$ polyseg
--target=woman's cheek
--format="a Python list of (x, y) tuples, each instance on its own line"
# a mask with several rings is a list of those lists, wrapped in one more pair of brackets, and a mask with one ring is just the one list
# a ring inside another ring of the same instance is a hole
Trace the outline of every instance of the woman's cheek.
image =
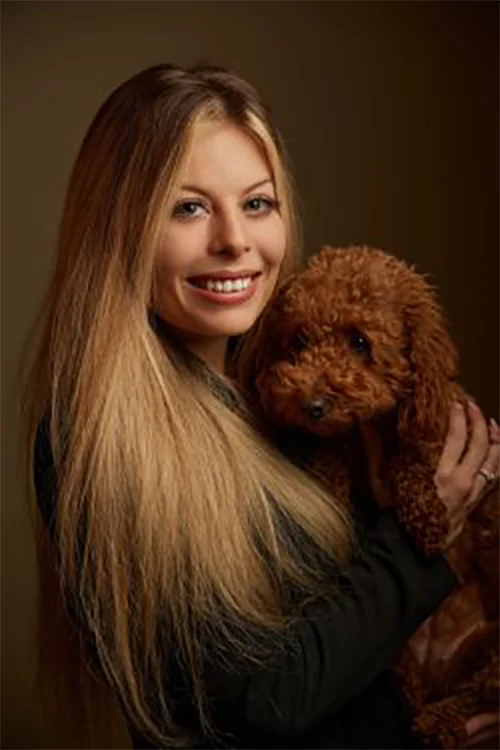
[(280, 224), (275, 228), (274, 235), (271, 239), (268, 235), (262, 238), (261, 246), (267, 248), (267, 251), (264, 253), (266, 262), (272, 267), (279, 267), (284, 259), (286, 248), (286, 236), (285, 229), (280, 219)]

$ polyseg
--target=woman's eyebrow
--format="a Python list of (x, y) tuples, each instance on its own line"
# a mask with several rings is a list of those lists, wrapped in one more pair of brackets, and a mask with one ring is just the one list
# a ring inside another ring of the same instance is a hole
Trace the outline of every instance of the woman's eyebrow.
[(267, 177), (258, 182), (253, 184), (245, 190), (244, 189), (243, 194), (246, 194), (251, 192), (267, 183), (272, 183), (271, 177)]
[[(204, 196), (207, 198), (211, 198), (209, 191), (195, 185), (188, 184), (180, 186), (182, 191), (194, 192)], [(241, 194), (245, 195), (262, 186), (268, 183), (272, 183), (272, 179), (269, 177), (267, 177), (253, 184), (244, 190)]]

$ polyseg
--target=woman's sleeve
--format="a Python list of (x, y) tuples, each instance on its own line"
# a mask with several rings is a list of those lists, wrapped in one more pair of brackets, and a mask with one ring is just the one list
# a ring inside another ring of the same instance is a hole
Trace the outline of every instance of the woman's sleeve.
[[(281, 649), (273, 660), (260, 669), (210, 667), (207, 674), (210, 701), (220, 730), (279, 741), (293, 739), (312, 728), (356, 696), (392, 663), (412, 633), (437, 607), (456, 585), (456, 578), (443, 557), (425, 558), (413, 545), (391, 511), (384, 511), (365, 540), (363, 551), (341, 577), (339, 592), (334, 596), (306, 605), (292, 626), (292, 648)], [(42, 424), (37, 436), (34, 467), (38, 505), (49, 530), (53, 528), (55, 512), (55, 487), (49, 440)]]
[(304, 607), (301, 617), (293, 625), (293, 648), (282, 652), (266, 667), (245, 676), (227, 672), (212, 675), (215, 688), (214, 703), (234, 707), (234, 725), (246, 725), (250, 731), (283, 740), (297, 737), (337, 711), (391, 665), (412, 633), (435, 609), (456, 584), (456, 578), (443, 557), (426, 559), (413, 546), (391, 511), (384, 511), (367, 538), (363, 554), (354, 561), (342, 577), (340, 591), (328, 600), (321, 599)]

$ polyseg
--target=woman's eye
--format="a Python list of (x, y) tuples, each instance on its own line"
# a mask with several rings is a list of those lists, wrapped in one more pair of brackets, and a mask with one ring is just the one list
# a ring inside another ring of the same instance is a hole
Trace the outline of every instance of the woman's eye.
[(274, 199), (268, 197), (262, 196), (256, 196), (251, 198), (245, 203), (245, 207), (250, 213), (255, 214), (262, 214), (271, 212), (273, 210), (278, 208), (278, 202)]
[(205, 211), (203, 204), (198, 201), (188, 200), (190, 201), (183, 201), (179, 203), (174, 207), (172, 215), (179, 218), (185, 218), (196, 217), (200, 215), (200, 211)]

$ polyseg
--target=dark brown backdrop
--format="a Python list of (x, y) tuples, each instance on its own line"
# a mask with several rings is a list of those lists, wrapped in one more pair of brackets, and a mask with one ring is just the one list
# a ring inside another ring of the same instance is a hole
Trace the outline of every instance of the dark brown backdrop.
[(32, 693), (35, 574), (33, 551), (19, 471), (15, 370), (21, 346), (48, 279), (63, 196), (70, 167), (87, 126), (100, 103), (117, 84), (140, 69), (164, 60), (188, 65), (202, 58), (234, 68), (255, 83), (271, 104), (291, 152), (301, 196), (308, 250), (316, 250), (321, 243), (361, 242), (380, 246), (417, 264), (438, 285), (462, 356), (463, 381), (488, 414), (498, 414), (498, 4), (491, 2), (131, 2), (2, 2), (2, 157), (3, 161), (2, 440), (2, 747), (57, 747), (63, 730), (43, 724), (37, 710), (37, 696)]

